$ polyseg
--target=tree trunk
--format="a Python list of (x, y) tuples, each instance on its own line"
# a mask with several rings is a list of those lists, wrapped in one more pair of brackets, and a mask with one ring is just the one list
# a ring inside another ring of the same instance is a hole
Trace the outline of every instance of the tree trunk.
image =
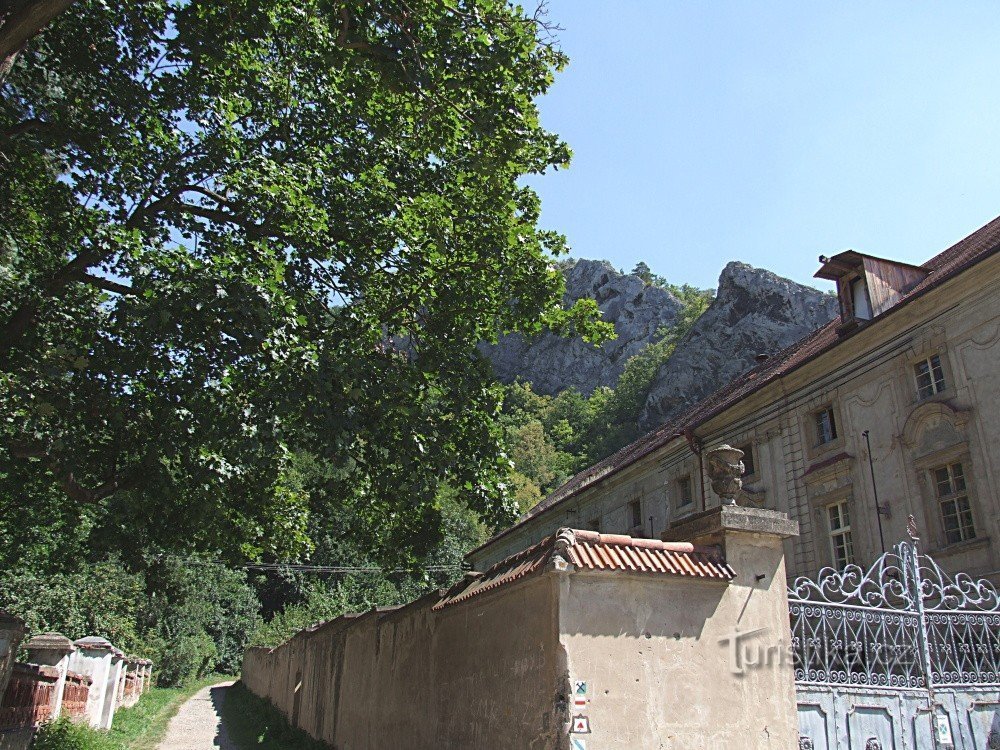
[(31, 38), (40, 31), (56, 16), (71, 5), (75, 0), (28, 0), (20, 2), (16, 0), (0, 0), (0, 82), (5, 78), (20, 51)]

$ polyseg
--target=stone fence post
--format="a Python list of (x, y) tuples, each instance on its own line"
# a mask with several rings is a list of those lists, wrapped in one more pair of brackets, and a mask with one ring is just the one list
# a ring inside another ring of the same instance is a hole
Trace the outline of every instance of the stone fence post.
[(72, 641), (58, 633), (45, 633), (31, 637), (25, 645), (28, 655), (28, 661), (32, 664), (52, 667), (58, 671), (58, 679), (55, 690), (52, 713), (52, 720), (60, 716), (70, 659), (75, 649)]
[(77, 649), (72, 655), (69, 666), (71, 670), (89, 677), (91, 681), (85, 712), (86, 719), (91, 727), (101, 728), (106, 701), (112, 700), (116, 678), (112, 670), (115, 649), (106, 639), (94, 636), (89, 636), (73, 642)]

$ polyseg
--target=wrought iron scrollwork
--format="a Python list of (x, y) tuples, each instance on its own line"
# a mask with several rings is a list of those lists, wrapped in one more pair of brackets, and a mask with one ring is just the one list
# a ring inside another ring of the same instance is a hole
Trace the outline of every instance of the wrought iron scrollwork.
[(802, 684), (859, 685), (898, 689), (960, 684), (1000, 685), (1000, 595), (989, 581), (975, 579), (965, 573), (949, 576), (929, 556), (919, 554), (915, 538), (884, 554), (867, 571), (853, 564), (842, 571), (824, 568), (816, 579), (797, 578), (788, 591), (796, 680)]
[(900, 549), (906, 545), (899, 545), (896, 549), (881, 556), (867, 571), (857, 565), (852, 564), (839, 571), (828, 567), (822, 569), (816, 580), (805, 577), (797, 578), (790, 587), (788, 598), (818, 604), (836, 604), (902, 611), (912, 610), (914, 604), (911, 590), (906, 583), (906, 553)]

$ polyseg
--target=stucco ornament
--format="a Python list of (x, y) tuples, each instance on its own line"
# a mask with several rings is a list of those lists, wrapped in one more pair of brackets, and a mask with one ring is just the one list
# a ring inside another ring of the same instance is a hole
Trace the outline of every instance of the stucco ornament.
[(735, 499), (742, 487), (742, 478), (745, 468), (742, 460), (744, 452), (727, 444), (723, 444), (707, 451), (709, 476), (713, 490), (719, 495), (724, 505), (736, 505)]

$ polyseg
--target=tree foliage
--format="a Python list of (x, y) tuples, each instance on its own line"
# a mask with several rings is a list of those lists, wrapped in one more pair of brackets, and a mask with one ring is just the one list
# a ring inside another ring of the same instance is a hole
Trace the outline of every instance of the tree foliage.
[[(293, 456), (306, 451), (332, 467), (323, 500), (338, 503), (387, 560), (425, 552), (440, 538), (439, 487), (446, 482), (493, 525), (510, 519), (496, 390), (475, 345), (505, 332), (557, 328), (596, 338), (607, 334), (592, 304), (561, 308), (562, 278), (550, 261), (564, 250), (562, 236), (537, 229), (539, 200), (519, 179), (568, 162), (567, 146), (540, 126), (534, 102), (566, 59), (550, 42), (543, 20), (499, 0), (379, 0), (194, 3), (178, 0), (80, 0), (27, 45), (0, 86), (0, 494), (20, 498), (32, 523), (47, 514), (85, 532), (93, 550), (202, 549), (237, 558), (281, 558), (307, 550), (314, 499), (296, 483)], [(27, 527), (7, 527), (0, 534), (19, 538)]]
[(175, 685), (214, 671), (237, 673), (245, 648), (260, 622), (260, 603), (245, 573), (209, 561), (186, 561), (170, 556), (148, 561), (143, 571), (131, 571), (115, 558), (92, 564), (79, 563), (73, 571), (39, 572), (26, 566), (6, 567), (0, 578), (0, 608), (22, 617), (31, 633), (54, 631), (75, 639), (90, 635), (103, 636), (125, 652), (154, 659), (160, 684)]

